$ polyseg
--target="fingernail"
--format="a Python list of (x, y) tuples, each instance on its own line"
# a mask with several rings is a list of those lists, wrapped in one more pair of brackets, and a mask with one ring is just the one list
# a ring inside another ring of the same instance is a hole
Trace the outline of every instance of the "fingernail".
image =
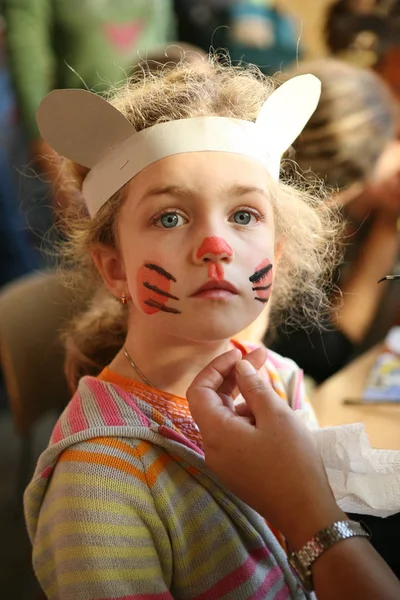
[(257, 372), (253, 365), (247, 360), (241, 360), (241, 361), (237, 363), (236, 368), (240, 375), (247, 376), (253, 375)]

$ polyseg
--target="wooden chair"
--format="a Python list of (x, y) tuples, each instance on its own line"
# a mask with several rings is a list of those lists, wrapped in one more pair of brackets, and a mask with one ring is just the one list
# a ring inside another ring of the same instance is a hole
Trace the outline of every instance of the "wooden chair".
[(5, 384), (6, 392), (15, 428), (22, 440), (18, 489), (19, 500), (31, 474), (32, 464), (31, 447), (33, 427), (37, 420), (49, 410), (61, 411), (70, 399), (63, 368), (64, 353), (59, 334), (65, 327), (68, 320), (78, 310), (78, 305), (71, 290), (65, 287), (56, 272), (39, 272), (21, 278), (0, 289), (0, 362)]

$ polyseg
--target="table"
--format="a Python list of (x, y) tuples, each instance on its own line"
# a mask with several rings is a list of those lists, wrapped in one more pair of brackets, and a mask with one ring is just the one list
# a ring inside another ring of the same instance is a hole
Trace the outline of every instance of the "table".
[(382, 346), (378, 345), (348, 365), (315, 389), (310, 398), (321, 427), (331, 426), (359, 422), (363, 422), (373, 448), (395, 449), (400, 450), (400, 404), (392, 405), (343, 405), (344, 398), (360, 398), (364, 387), (367, 376), (381, 350)]

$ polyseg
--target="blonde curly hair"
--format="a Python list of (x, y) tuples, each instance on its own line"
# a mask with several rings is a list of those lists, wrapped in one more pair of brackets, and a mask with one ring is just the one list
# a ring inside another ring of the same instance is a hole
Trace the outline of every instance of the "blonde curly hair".
[[(116, 223), (120, 208), (125, 199), (127, 186), (118, 191), (98, 212), (92, 220), (89, 216), (82, 195), (82, 183), (89, 170), (69, 161), (64, 161), (63, 180), (72, 200), (61, 219), (66, 240), (63, 244), (64, 271), (70, 282), (76, 285), (82, 294), (82, 288), (89, 289), (87, 311), (75, 318), (65, 337), (68, 351), (68, 377), (72, 389), (83, 374), (97, 374), (113, 357), (123, 344), (126, 331), (126, 315), (114, 298), (93, 301), (93, 290), (105, 288), (91, 259), (90, 249), (98, 244), (116, 245)], [(235, 67), (220, 63), (212, 56), (209, 67), (180, 63), (173, 69), (159, 69), (156, 73), (145, 70), (109, 97), (109, 101), (120, 110), (138, 131), (165, 121), (210, 115), (255, 121), (262, 105), (276, 87), (276, 82), (253, 67)], [(291, 168), (281, 181), (271, 183), (277, 240), (284, 240), (279, 249), (280, 254), (275, 276), (270, 319), (275, 326), (281, 314), (291, 308), (292, 317), (298, 319), (298, 309), (310, 319), (328, 307), (325, 287), (338, 260), (338, 238), (341, 228), (339, 216), (324, 201), (323, 195), (309, 193), (301, 175)], [(321, 191), (318, 183), (317, 192)]]

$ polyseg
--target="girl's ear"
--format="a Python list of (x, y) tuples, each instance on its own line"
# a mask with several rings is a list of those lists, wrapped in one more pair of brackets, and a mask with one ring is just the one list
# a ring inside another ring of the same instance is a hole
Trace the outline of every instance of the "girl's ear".
[(127, 292), (127, 283), (124, 263), (120, 252), (115, 248), (114, 248), (100, 244), (91, 250), (91, 257), (100, 275), (109, 291), (118, 299), (122, 298), (122, 294)]

